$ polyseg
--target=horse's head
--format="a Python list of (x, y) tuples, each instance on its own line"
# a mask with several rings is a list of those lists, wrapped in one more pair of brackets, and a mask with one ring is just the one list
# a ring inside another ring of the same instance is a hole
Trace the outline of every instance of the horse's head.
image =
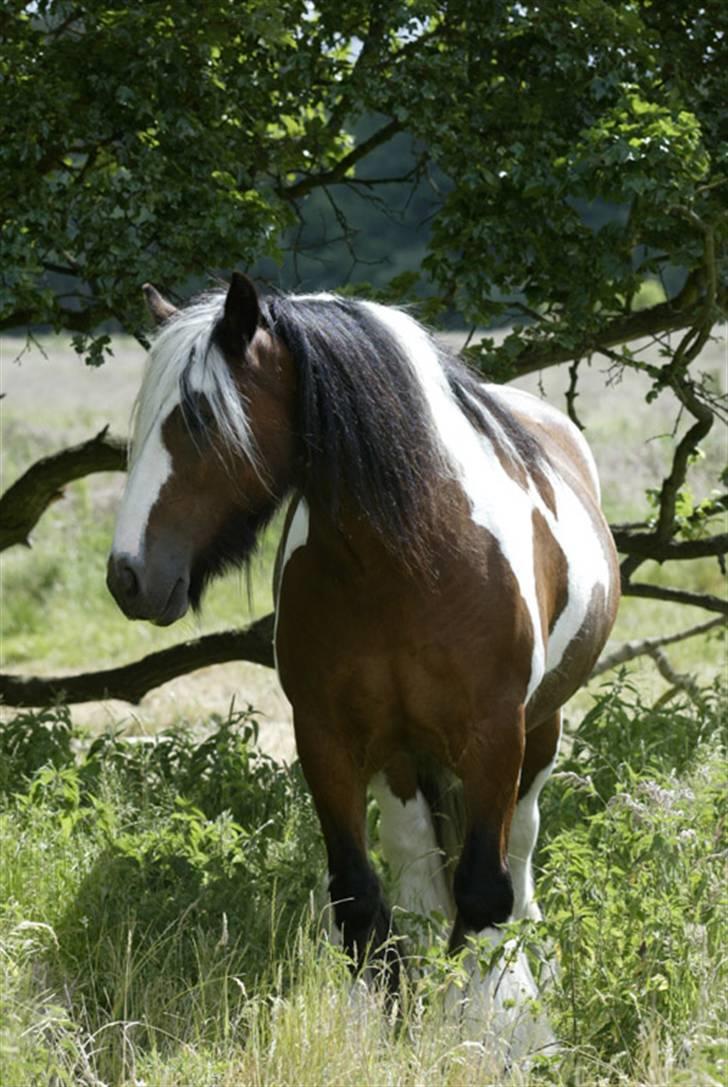
[(178, 311), (151, 287), (145, 287), (148, 305), (161, 330), (154, 341), (137, 403), (128, 478), (118, 517), (106, 584), (126, 616), (167, 625), (184, 615), (190, 603), (197, 607), (206, 581), (228, 566), (243, 563), (252, 551), (257, 534), (274, 510), (288, 484), (292, 454), (291, 416), (293, 392), (292, 369), (287, 351), (260, 325), (260, 311), (254, 286), (246, 277), (235, 274), (227, 294), (208, 295)]

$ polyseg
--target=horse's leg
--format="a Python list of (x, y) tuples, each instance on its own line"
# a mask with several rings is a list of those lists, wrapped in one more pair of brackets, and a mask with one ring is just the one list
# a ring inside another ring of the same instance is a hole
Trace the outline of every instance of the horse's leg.
[(466, 825), (461, 856), (455, 871), (453, 887), (457, 913), (450, 943), (451, 952), (460, 950), (467, 934), (490, 929), (510, 919), (513, 913), (514, 893), (507, 861), (507, 840), (517, 797), (518, 784), (525, 747), (524, 708), (519, 707), (503, 708), (496, 719), (486, 719), (473, 726), (473, 736), (455, 769), (463, 784)]
[(483, 978), (478, 962), (470, 955), (466, 958), (471, 980), (465, 994), (451, 990), (448, 1004), (460, 1006), (466, 1033), (481, 1037), (486, 1029), (502, 1047), (504, 1059), (522, 1056), (552, 1043), (552, 1036), (547, 1024), (531, 1003), (539, 994), (523, 951), (512, 941), (506, 941), (499, 926), (513, 917), (514, 893), (507, 857), (509, 832), (517, 798), (519, 780), (525, 752), (524, 707), (500, 707), (498, 716), (482, 722), (456, 769), (464, 788), (466, 830), (462, 854), (455, 872), (454, 887), (457, 915), (450, 942), (450, 951), (461, 951), (469, 935), (479, 936), (498, 956), (491, 959), (494, 968)]
[(538, 802), (539, 795), (555, 764), (561, 733), (561, 711), (557, 712), (527, 734), (524, 759), (519, 788), (518, 800), (510, 829), (508, 852), (508, 861), (514, 892), (514, 919), (529, 917), (538, 921), (541, 917), (540, 911), (534, 899), (534, 888), (531, 864), (532, 855), (536, 845), (540, 822)]
[(445, 859), (437, 841), (429, 805), (418, 784), (413, 770), (410, 781), (393, 780), (384, 773), (377, 774), (370, 784), (370, 788), (378, 803), (380, 811), (379, 837), (383, 853), (392, 872), (396, 887), (396, 903), (404, 909), (424, 916), (437, 912), (451, 917), (452, 909), (444, 871)]
[(345, 740), (337, 731), (323, 731), (297, 715), (294, 721), (299, 758), (317, 810), (327, 850), (329, 874), (329, 890), (336, 924), (344, 946), (353, 961), (355, 971), (359, 973), (368, 962), (378, 962), (383, 967), (388, 988), (394, 993), (399, 989), (399, 954), (391, 939), (391, 921), (377, 878), (368, 860), (366, 838), (366, 782), (355, 764)]

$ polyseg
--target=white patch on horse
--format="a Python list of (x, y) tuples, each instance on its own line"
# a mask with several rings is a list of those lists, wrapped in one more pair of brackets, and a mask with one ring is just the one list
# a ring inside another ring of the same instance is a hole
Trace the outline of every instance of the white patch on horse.
[(285, 537), (280, 543), (281, 553), (275, 609), (273, 644), (275, 667), (280, 682), (281, 680), (277, 657), (277, 634), (279, 607), (286, 565), (296, 550), (306, 545), (309, 533), (309, 510), (305, 501), (302, 497), (298, 499), (297, 506)]
[(507, 407), (523, 413), (548, 427), (557, 427), (568, 432), (570, 439), (577, 447), (589, 474), (597, 502), (600, 501), (600, 483), (595, 460), (591, 450), (582, 433), (563, 412), (541, 398), (524, 390), (512, 386), (496, 385), (487, 385), (489, 393), (502, 400)]
[(579, 633), (588, 614), (594, 588), (599, 584), (608, 593), (610, 581), (610, 569), (603, 544), (598, 535), (592, 516), (579, 499), (576, 493), (558, 475), (547, 468), (546, 475), (553, 488), (555, 499), (556, 517), (533, 486), (531, 491), (534, 504), (544, 517), (551, 532), (567, 558), (567, 601), (548, 638), (545, 668), (547, 674), (558, 668), (568, 647)]
[(394, 795), (383, 774), (377, 774), (370, 783), (370, 789), (378, 803), (380, 811), (380, 839), (383, 851), (397, 885), (397, 904), (406, 910), (422, 915), (438, 912), (447, 918), (452, 918), (453, 911), (443, 869), (444, 859), (436, 839), (430, 809), (422, 793), (418, 790), (414, 797), (404, 802)]
[(290, 296), (294, 301), (312, 302), (331, 302), (338, 303), (342, 301), (342, 296), (325, 291), (319, 292), (308, 292), (300, 293)]
[(525, 700), (537, 689), (544, 675), (545, 655), (536, 590), (533, 557), (532, 498), (504, 469), (490, 441), (468, 422), (452, 395), (435, 346), (426, 331), (404, 312), (367, 302), (379, 320), (395, 335), (419, 379), (445, 459), (451, 465), (450, 474), (459, 481), (470, 503), (472, 520), (489, 531), (496, 540), (505, 559), (512, 569), (531, 620), (533, 635), (531, 671)]
[[(546, 504), (534, 484), (530, 482), (529, 491), (533, 505), (543, 516), (551, 532), (567, 559), (567, 602), (548, 638), (545, 665), (546, 674), (558, 668), (569, 645), (579, 633), (587, 616), (594, 588), (600, 584), (607, 593), (610, 580), (610, 570), (606, 555), (591, 514), (580, 500), (577, 491), (570, 485), (569, 477), (573, 476), (577, 487), (579, 481), (570, 462), (559, 459), (558, 472), (544, 462), (542, 469), (554, 492), (556, 515)], [(600, 491), (597, 470), (592, 453), (578, 428), (562, 413), (544, 401), (522, 390), (500, 386), (488, 386), (488, 391), (501, 399), (507, 407), (531, 416), (548, 426), (559, 427), (566, 432), (582, 457), (598, 500)]]
[(165, 483), (172, 471), (171, 458), (162, 440), (161, 426), (158, 422), (147, 434), (142, 455), (135, 457), (130, 469), (128, 478), (117, 517), (112, 549), (114, 555), (127, 555), (137, 560), (143, 558), (143, 545), (149, 516)]
[(528, 791), (517, 803), (510, 827), (508, 850), (508, 861), (514, 893), (514, 905), (513, 918), (517, 920), (522, 918), (541, 919), (541, 914), (534, 897), (534, 885), (532, 871), (532, 857), (539, 833), (540, 817), (538, 802), (541, 791), (552, 772), (556, 761), (556, 754), (550, 764), (536, 774)]

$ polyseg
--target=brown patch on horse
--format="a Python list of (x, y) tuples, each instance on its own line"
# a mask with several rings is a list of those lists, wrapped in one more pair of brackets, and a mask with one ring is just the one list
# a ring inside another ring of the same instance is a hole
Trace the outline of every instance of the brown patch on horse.
[(538, 492), (544, 503), (553, 515), (557, 516), (556, 500), (554, 491), (551, 483), (543, 469), (540, 465), (535, 465), (531, 471), (533, 482)]
[(305, 709), (307, 719), (318, 718), (323, 732), (332, 727), (345, 731), (358, 763), (368, 779), (403, 752), (427, 754), (460, 774), (480, 751), (493, 746), (487, 730), (497, 730), (498, 705), (515, 706), (523, 702), (530, 674), (533, 631), (516, 579), (493, 536), (470, 520), (462, 498), (462, 515), (437, 542), (434, 562), (437, 578), (431, 583), (409, 573), (380, 542), (371, 527), (352, 517), (339, 530), (316, 516), (316, 506), (311, 507), (307, 547), (294, 552), (286, 566), (278, 618), (277, 654), (284, 688), (293, 705)]
[(546, 768), (553, 760), (556, 754), (561, 733), (561, 713), (559, 709), (536, 727), (527, 733), (526, 744), (518, 794), (519, 800), (528, 793), (537, 774)]
[(524, 491), (528, 491), (528, 474), (522, 461), (509, 447), (506, 443), (498, 440), (497, 430), (488, 428), (486, 435), (492, 446), (496, 456), (505, 473), (519, 485)]
[(568, 562), (562, 548), (554, 536), (543, 514), (535, 508), (532, 513), (534, 564), (543, 639), (545, 644), (560, 615), (566, 606), (568, 599)]
[(387, 783), (393, 795), (404, 803), (414, 798), (417, 792), (418, 784), (417, 766), (414, 759), (408, 754), (403, 751), (398, 751), (389, 761), (384, 768), (384, 772)]

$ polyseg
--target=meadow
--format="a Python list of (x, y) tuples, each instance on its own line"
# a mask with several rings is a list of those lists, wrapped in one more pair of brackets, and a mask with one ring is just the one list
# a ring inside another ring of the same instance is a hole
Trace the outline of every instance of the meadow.
[[(317, 824), (300, 772), (292, 759), (288, 710), (271, 673), (251, 665), (232, 665), (173, 684), (134, 711), (120, 703), (16, 713), (6, 708), (0, 728), (0, 1074), (3, 1085), (225, 1087), (242, 1084), (463, 1085), (472, 1083), (709, 1085), (725, 1083), (725, 740), (724, 639), (716, 635), (679, 644), (667, 653), (674, 668), (695, 678), (701, 693), (672, 691), (648, 659), (599, 678), (574, 700), (567, 711), (568, 737), (559, 770), (545, 792), (536, 885), (545, 921), (513, 928), (537, 967), (550, 946), (557, 967), (544, 972), (543, 1001), (560, 1042), (558, 1055), (504, 1069), (485, 1039), (467, 1041), (443, 1012), (443, 994), (462, 974), (444, 955), (441, 934), (425, 929), (417, 917), (399, 917), (412, 967), (400, 1015), (392, 1020), (374, 997), (364, 1009), (352, 1004), (346, 963), (325, 937), (324, 860)], [(124, 621), (104, 590), (104, 567), (122, 478), (109, 474), (75, 483), (38, 525), (30, 552), (18, 548), (2, 556), (2, 668), (49, 674), (119, 663), (197, 632), (237, 625), (269, 610), (275, 526), (263, 546), (250, 589), (236, 577), (213, 588), (201, 621), (164, 631)], [(16, 366), (17, 345), (3, 344), (3, 489), (39, 455), (88, 436), (107, 422), (122, 433), (142, 360), (131, 344), (120, 341), (108, 366), (93, 373), (51, 340)], [(666, 465), (671, 409), (647, 408), (631, 376), (604, 393), (605, 375), (594, 369), (585, 375), (579, 407), (602, 470), (609, 518), (628, 521), (646, 515), (645, 492)], [(612, 642), (664, 633), (703, 619), (702, 612), (655, 602), (626, 600)], [(680, 585), (720, 593), (721, 571), (707, 560), (676, 572)], [(709, 488), (725, 442), (716, 434), (708, 444), (693, 487), (698, 498)], [(376, 851), (377, 809), (369, 812), (374, 855), (386, 887), (389, 873)], [(546, 374), (547, 394), (558, 403), (566, 376)], [(703, 367), (718, 371), (724, 348), (715, 344)], [(655, 565), (646, 575), (655, 581), (668, 576)]]

